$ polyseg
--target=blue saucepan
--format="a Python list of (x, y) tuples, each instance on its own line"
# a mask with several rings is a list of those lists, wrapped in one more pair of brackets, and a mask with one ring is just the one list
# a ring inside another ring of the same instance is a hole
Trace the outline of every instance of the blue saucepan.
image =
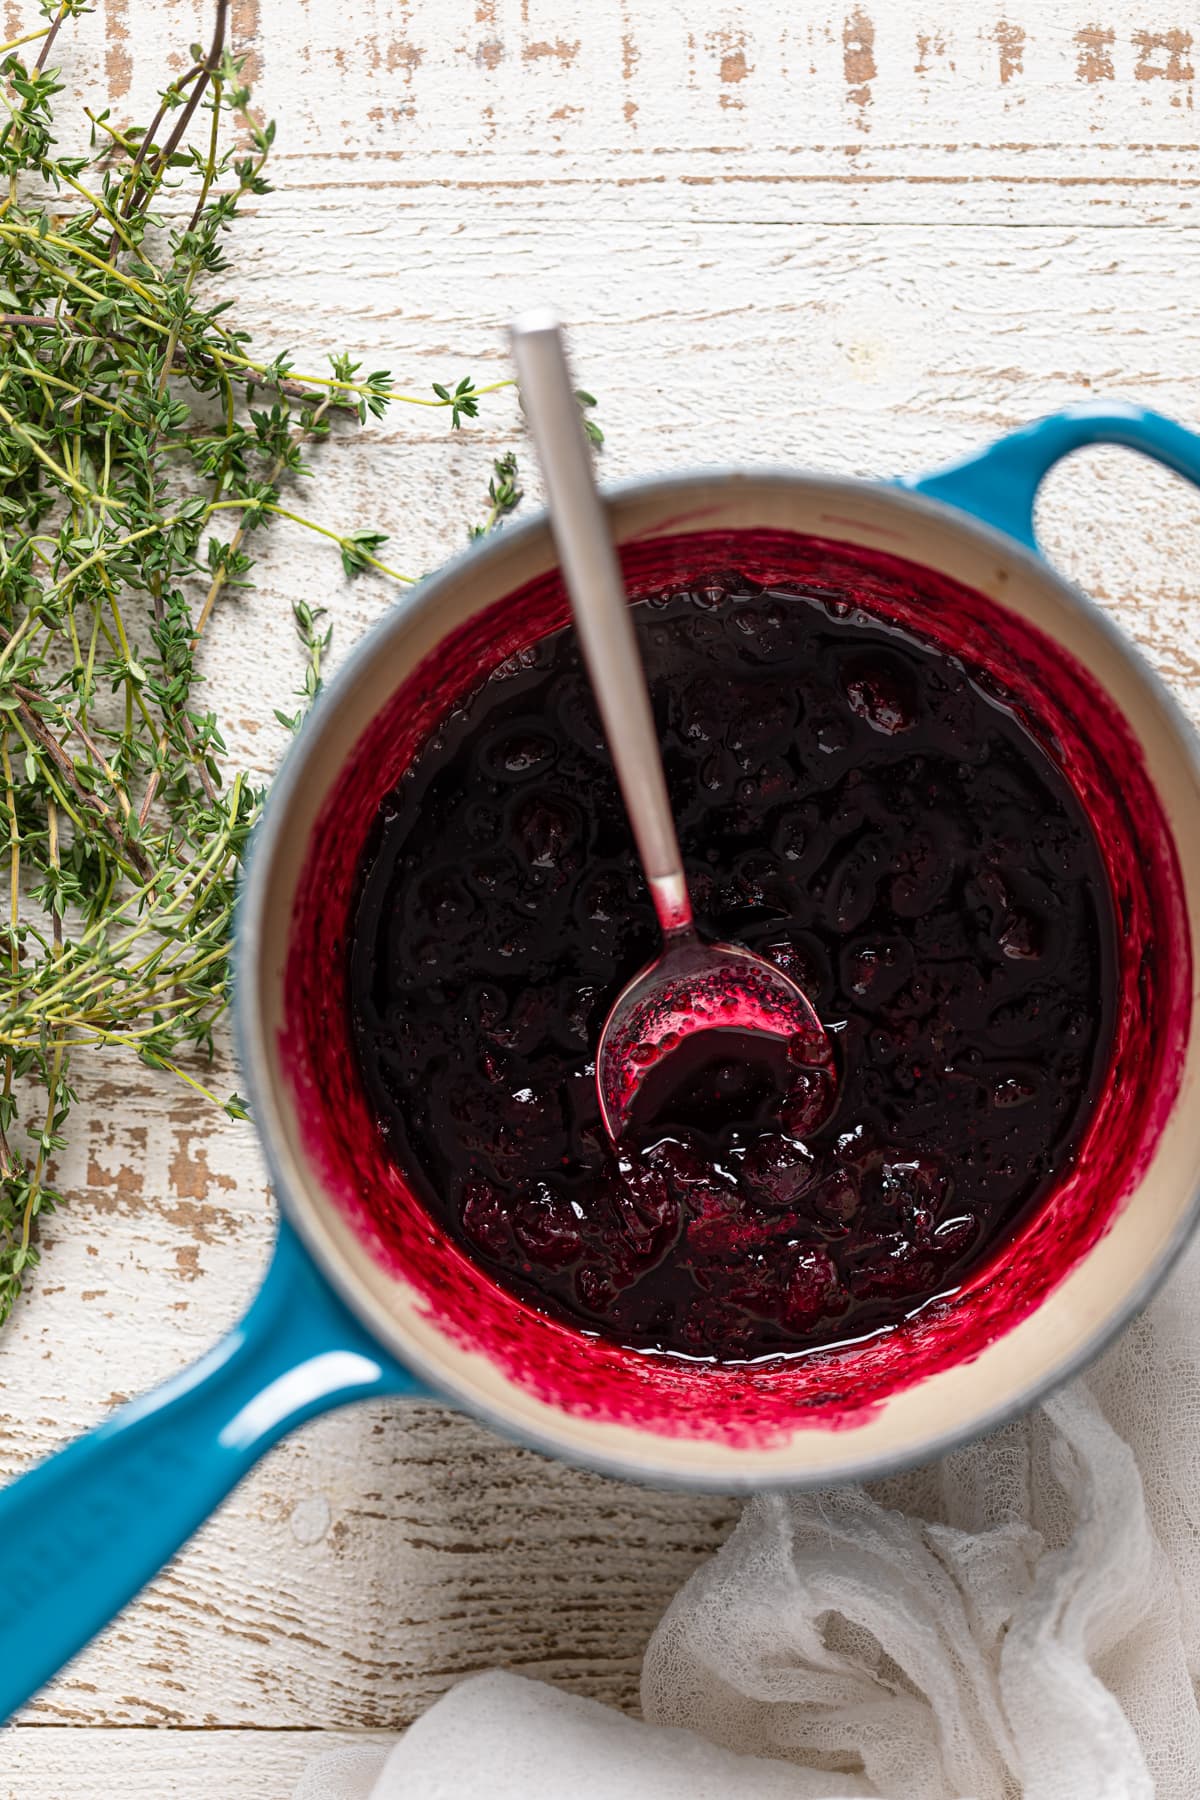
[[(631, 1478), (724, 1489), (864, 1478), (933, 1455), (1014, 1415), (1082, 1365), (1144, 1304), (1196, 1219), (1200, 1116), (1194, 1097), (1200, 1059), (1190, 983), (1170, 1019), (1154, 1004), (1141, 1022), (1147, 1056), (1170, 1053), (1159, 1109), (1099, 1231), (1030, 1303), (998, 1311), (991, 1339), (860, 1405), (853, 1361), (841, 1364), (837, 1414), (791, 1415), (787, 1387), (759, 1370), (744, 1431), (734, 1428), (738, 1390), (714, 1372), (712, 1414), (673, 1384), (670, 1362), (601, 1365), (594, 1339), (514, 1319), (519, 1303), (484, 1295), (490, 1309), (513, 1308), (513, 1333), (482, 1339), (471, 1307), (449, 1302), (426, 1269), (407, 1268), (366, 1233), (311, 1128), (321, 1102), (319, 1044), (295, 1045), (289, 966), (298, 898), (343, 792), (372, 805), (388, 770), (363, 748), (398, 693), (423, 706), (422, 669), (459, 634), (504, 655), (505, 598), (550, 571), (554, 557), (546, 519), (536, 516), (481, 543), (412, 590), (331, 681), (287, 758), (258, 831), (239, 909), (237, 1008), (242, 1065), (281, 1207), (278, 1241), (265, 1281), (242, 1321), (199, 1362), (15, 1482), (0, 1497), (0, 1712), (8, 1716), (101, 1629), (168, 1560), (268, 1448), (311, 1415), (366, 1396), (435, 1394), (548, 1452)], [(1161, 955), (1186, 971), (1200, 911), (1200, 763), (1191, 733), (1168, 694), (1125, 639), (1037, 553), (1033, 503), (1043, 475), (1067, 453), (1098, 442), (1129, 446), (1200, 484), (1200, 436), (1132, 405), (1070, 408), (926, 478), (870, 483), (783, 472), (716, 472), (631, 483), (609, 497), (619, 544), (768, 530), (894, 556), (972, 593), (998, 644), (1038, 634), (1123, 734), (1128, 755), (1109, 759), (1107, 780), (1148, 796), (1163, 821), (1159, 853), (1174, 870), (1173, 913), (1161, 923)]]

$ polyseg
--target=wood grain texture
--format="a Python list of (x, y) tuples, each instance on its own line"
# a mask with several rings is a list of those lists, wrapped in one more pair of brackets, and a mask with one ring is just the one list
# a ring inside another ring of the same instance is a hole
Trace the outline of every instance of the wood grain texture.
[[(1186, 419), (1200, 416), (1200, 125), (1194, 105), (1200, 25), (1172, 0), (1122, 10), (1098, 0), (960, 0), (960, 4), (653, 0), (240, 0), (234, 12), (264, 111), (281, 119), (276, 186), (238, 233), (224, 286), (255, 335), (310, 368), (347, 346), (419, 393), (437, 378), (505, 375), (502, 323), (516, 305), (552, 297), (573, 323), (579, 377), (599, 395), (611, 477), (712, 460), (797, 463), (871, 475), (930, 465), (1067, 400), (1100, 395), (1141, 399)], [(401, 1726), (462, 1672), (502, 1662), (632, 1706), (641, 1647), (673, 1590), (729, 1529), (731, 1505), (634, 1489), (550, 1464), (435, 1406), (369, 1405), (316, 1424), (280, 1448), (162, 1578), (0, 1741), (0, 1794), (47, 1800), (82, 1791), (285, 1796), (315, 1738)], [(202, 1349), (237, 1316), (267, 1257), (272, 1205), (252, 1136), (137, 1066), (80, 1073), (77, 1140), (61, 1174), (71, 1205), (46, 1227), (43, 1272), (0, 1344), (0, 1466), (11, 1473)], [(1193, 586), (1200, 499), (1172, 477), (1115, 451), (1077, 456), (1047, 482), (1039, 519), (1048, 550), (1131, 630), (1200, 721), (1200, 617)], [(448, 434), (443, 416), (408, 408), (323, 450), (305, 509), (323, 522), (387, 529), (392, 560), (415, 575), (444, 559), (479, 514), (491, 457), (518, 434), (516, 404), (504, 393), (463, 433)], [(339, 655), (391, 600), (383, 583), (346, 580), (309, 538), (281, 524), (251, 596), (227, 602), (204, 654), (238, 756), (269, 773), (284, 745), (271, 714), (298, 679), (289, 602), (312, 596), (330, 605)], [(128, 121), (145, 117), (156, 80), (206, 28), (206, 5), (106, 0), (64, 45), (68, 89)]]
[(4, 1744), (8, 1754), (0, 1774), (0, 1800), (102, 1800), (118, 1793), (125, 1800), (288, 1800), (303, 1769), (321, 1755), (344, 1749), (349, 1751), (388, 1741), (385, 1734), (298, 1730), (258, 1731), (235, 1729), (185, 1732), (138, 1729), (118, 1732), (103, 1729), (50, 1727), (12, 1732)]

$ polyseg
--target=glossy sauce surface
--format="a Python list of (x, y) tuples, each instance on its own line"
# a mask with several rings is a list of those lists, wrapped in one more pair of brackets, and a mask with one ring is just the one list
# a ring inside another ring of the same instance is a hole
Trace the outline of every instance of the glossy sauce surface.
[(796, 976), (833, 1032), (838, 1063), (837, 1101), (734, 1055), (666, 1086), (615, 1155), (600, 1130), (591, 1055), (610, 999), (656, 948), (656, 928), (571, 632), (555, 632), (502, 667), (442, 721), (382, 808), (363, 858), (349, 949), (350, 1036), (369, 1104), (388, 1153), (421, 1182), (426, 1207), (498, 1281), (541, 1309), (623, 1343), (727, 1360), (794, 1351), (883, 1329), (954, 1286), (1068, 1164), (1107, 1059), (1115, 955), (1112, 911), (1100, 853), (1072, 789), (990, 680), (817, 588), (767, 590), (733, 576), (639, 605), (637, 614), (697, 916), (709, 935), (746, 943)]

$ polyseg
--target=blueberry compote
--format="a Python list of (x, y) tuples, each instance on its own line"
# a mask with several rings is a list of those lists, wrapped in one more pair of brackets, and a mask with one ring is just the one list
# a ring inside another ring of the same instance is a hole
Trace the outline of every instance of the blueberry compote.
[(426, 1207), (499, 1282), (545, 1312), (629, 1345), (726, 1360), (792, 1352), (885, 1329), (958, 1283), (1070, 1161), (1107, 1060), (1115, 930), (1101, 854), (1074, 791), (992, 681), (822, 589), (763, 589), (735, 574), (639, 604), (636, 613), (691, 890), (703, 931), (746, 944), (792, 974), (809, 994), (834, 1041), (838, 1081), (775, 1066), (769, 1046), (721, 1043), (642, 1098), (627, 1143), (609, 1147), (600, 1124), (592, 1056), (612, 998), (658, 947), (656, 926), (572, 631), (556, 632), (502, 666), (444, 719), (381, 809), (363, 859), (349, 954), (351, 1029), (362, 1080), (386, 1146), (420, 1188)]

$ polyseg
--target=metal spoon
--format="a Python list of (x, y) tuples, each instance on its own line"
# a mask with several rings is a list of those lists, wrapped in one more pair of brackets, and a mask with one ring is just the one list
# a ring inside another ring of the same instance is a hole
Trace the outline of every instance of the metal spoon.
[(829, 1040), (804, 991), (776, 966), (738, 945), (706, 942), (696, 930), (644, 674), (629, 608), (568, 369), (561, 327), (552, 312), (536, 311), (518, 318), (510, 329), (521, 397), (547, 487), (551, 524), (594, 693), (663, 938), (662, 952), (626, 984), (608, 1013), (597, 1046), (596, 1077), (602, 1120), (611, 1139), (621, 1140), (645, 1075), (697, 1033), (735, 1030), (784, 1041), (801, 1084), (807, 1079), (815, 1102), (832, 1097), (833, 1063)]

